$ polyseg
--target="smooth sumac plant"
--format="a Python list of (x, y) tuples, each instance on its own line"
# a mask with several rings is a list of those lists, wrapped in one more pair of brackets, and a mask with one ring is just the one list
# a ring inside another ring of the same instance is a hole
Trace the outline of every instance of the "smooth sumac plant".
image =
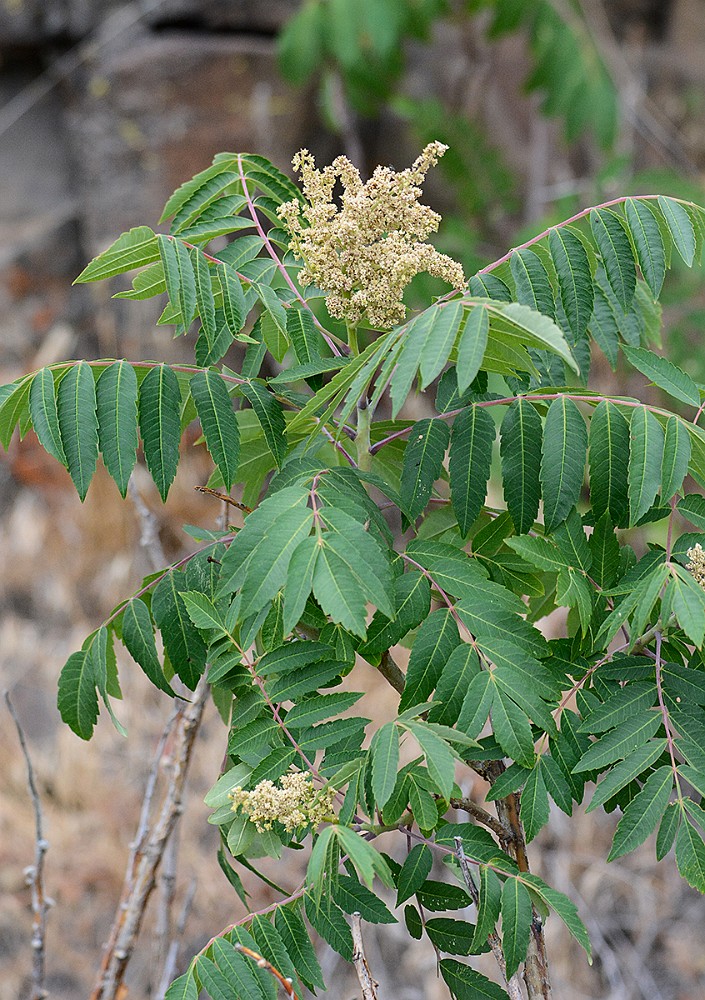
[[(171, 230), (132, 229), (90, 263), (77, 280), (95, 281), (138, 270), (123, 299), (167, 295), (161, 321), (196, 337), (194, 365), (85, 360), (49, 366), (0, 389), (0, 440), (34, 429), (42, 445), (67, 468), (83, 499), (100, 455), (124, 497), (141, 442), (146, 464), (164, 500), (176, 473), (181, 432), (197, 418), (215, 467), (208, 485), (240, 508), (240, 527), (200, 532), (197, 552), (149, 578), (69, 658), (58, 681), (60, 714), (80, 738), (91, 738), (100, 707), (117, 697), (115, 639), (166, 694), (207, 684), (228, 729), (226, 764), (206, 799), (221, 836), (220, 863), (247, 908), (237, 867), (304, 847), (309, 853), (305, 881), (282, 887), (279, 903), (216, 934), (169, 989), (168, 998), (303, 996), (325, 987), (310, 936), (315, 935), (356, 965), (365, 997), (374, 996), (352, 938), (360, 919), (376, 924), (404, 920), (411, 939), (429, 939), (450, 997), (547, 998), (551, 992), (542, 923), (561, 919), (590, 956), (589, 939), (572, 901), (530, 872), (527, 846), (548, 821), (551, 801), (569, 817), (591, 782), (589, 807), (620, 813), (608, 859), (629, 853), (655, 831), (658, 860), (674, 849), (677, 869), (694, 888), (705, 892), (705, 659), (705, 554), (692, 527), (705, 529), (705, 476), (704, 388), (654, 350), (660, 336), (659, 292), (674, 254), (690, 266), (702, 255), (705, 210), (670, 197), (626, 197), (579, 213), (470, 276), (424, 241), (440, 219), (419, 201), (422, 178), (445, 149), (432, 143), (408, 171), (378, 168), (366, 184), (345, 157), (320, 172), (305, 150), (295, 158), (304, 192), (268, 161), (251, 154), (224, 154), (172, 195), (163, 212)], [(678, 411), (600, 392), (588, 381), (593, 345), (660, 388)], [(398, 696), (397, 715), (386, 722), (356, 716), (355, 676), (362, 659), (375, 667)], [(418, 271), (430, 271), (451, 288), (411, 317), (401, 296)], [(489, 805), (469, 800), (461, 791), (466, 768), (487, 780)], [(475, 970), (469, 957), (491, 949), (497, 961), (497, 984)], [(405, 403), (413, 391), (426, 392), (427, 417), (405, 418)], [(246, 344), (239, 372), (221, 363), (235, 339)], [(536, 625), (558, 608), (565, 610), (557, 639)], [(434, 857), (446, 865), (445, 879), (430, 878)], [(632, 529), (649, 524), (649, 545)]]

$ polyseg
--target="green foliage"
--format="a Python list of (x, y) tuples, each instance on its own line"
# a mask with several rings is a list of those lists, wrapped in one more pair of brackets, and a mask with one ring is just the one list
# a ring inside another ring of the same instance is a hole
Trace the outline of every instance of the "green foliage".
[[(169, 989), (168, 998), (274, 996), (274, 981), (236, 946), (261, 954), (303, 993), (325, 986), (312, 941), (317, 937), (351, 960), (350, 913), (372, 923), (393, 922), (401, 905), (409, 934), (438, 950), (443, 980), (453, 998), (506, 996), (505, 991), (456, 958), (501, 948), (507, 977), (524, 969), (530, 997), (541, 919), (555, 913), (589, 954), (588, 937), (571, 900), (526, 871), (525, 849), (550, 819), (551, 801), (569, 817), (590, 779), (598, 782), (587, 809), (621, 810), (609, 859), (631, 852), (654, 832), (659, 859), (675, 847), (676, 866), (688, 883), (705, 892), (702, 797), (705, 793), (705, 557), (679, 518), (705, 530), (705, 499), (689, 485), (705, 488), (705, 438), (698, 425), (702, 387), (651, 348), (659, 333), (658, 294), (673, 246), (689, 265), (698, 256), (705, 212), (692, 204), (664, 198), (626, 199), (596, 207), (542, 234), (471, 277), (467, 291), (450, 293), (390, 330), (347, 330), (331, 322), (320, 293), (299, 283), (299, 263), (286, 251), (275, 208), (300, 193), (273, 165), (254, 155), (223, 154), (167, 202), (168, 235), (142, 227), (124, 235), (85, 269), (79, 280), (92, 281), (136, 270), (131, 297), (167, 294), (162, 321), (195, 338), (196, 365), (120, 361), (66, 362), (21, 378), (0, 391), (0, 438), (34, 430), (46, 451), (66, 466), (83, 500), (99, 454), (124, 497), (141, 438), (146, 466), (164, 500), (176, 475), (182, 431), (197, 418), (215, 467), (211, 483), (235, 493), (244, 518), (233, 530), (207, 532), (198, 552), (148, 578), (69, 658), (59, 678), (59, 709), (78, 737), (91, 738), (102, 703), (119, 697), (113, 646), (117, 637), (154, 685), (168, 695), (194, 689), (206, 670), (214, 699), (229, 724), (225, 770), (205, 799), (221, 835), (220, 867), (243, 901), (240, 865), (257, 874), (257, 859), (311, 847), (304, 884), (282, 889), (271, 913), (251, 915), (213, 939)], [(589, 339), (653, 382), (679, 405), (678, 413), (589, 388)], [(399, 699), (392, 719), (357, 716), (361, 659), (391, 683)], [(467, 767), (489, 778), (499, 820), (463, 798), (459, 784)], [(249, 347), (240, 373), (220, 363), (236, 337)], [(562, 637), (547, 639), (536, 623), (563, 608)], [(293, 814), (285, 782), (304, 777), (309, 791)], [(663, 523), (647, 547), (631, 545), (634, 527)], [(427, 416), (413, 420), (409, 400), (415, 386), (428, 397)], [(259, 375), (267, 351), (283, 369), (273, 378)], [(429, 878), (434, 855), (447, 861), (447, 880)], [(397, 832), (389, 857), (378, 850), (377, 835)], [(225, 232), (236, 236), (215, 254), (205, 248)], [(390, 398), (392, 418), (376, 420), (376, 408)], [(399, 645), (410, 648), (406, 670), (397, 665)], [(457, 915), (474, 904), (474, 926)]]

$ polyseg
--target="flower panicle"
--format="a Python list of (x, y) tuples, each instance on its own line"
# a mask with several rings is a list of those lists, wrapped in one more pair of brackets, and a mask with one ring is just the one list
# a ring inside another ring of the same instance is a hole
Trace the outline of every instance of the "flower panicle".
[(316, 827), (331, 818), (332, 802), (335, 791), (332, 787), (317, 789), (313, 786), (309, 772), (293, 772), (282, 777), (278, 786), (270, 780), (264, 780), (247, 792), (238, 785), (230, 794), (233, 811), (241, 810), (260, 833), (272, 829), (275, 822), (282, 824), (288, 833), (304, 827)]
[[(415, 275), (424, 271), (449, 283), (453, 288), (462, 289), (467, 285), (462, 266), (423, 240), (438, 229), (441, 217), (429, 207), (420, 203), (421, 184), (430, 168), (436, 164), (448, 147), (438, 141), (428, 144), (410, 168), (397, 172), (390, 167), (379, 166), (364, 184), (359, 172), (346, 156), (338, 156), (333, 163), (319, 170), (311, 153), (306, 148), (299, 151), (291, 162), (300, 176), (306, 205), (292, 200), (280, 206), (278, 213), (291, 238), (290, 249), (304, 264), (299, 276), (303, 285), (315, 284), (327, 293), (327, 309), (332, 316), (355, 326), (364, 318), (375, 328), (388, 328), (404, 320), (406, 311), (403, 301), (404, 290)], [(334, 197), (334, 189), (339, 180), (343, 189), (339, 204)]]

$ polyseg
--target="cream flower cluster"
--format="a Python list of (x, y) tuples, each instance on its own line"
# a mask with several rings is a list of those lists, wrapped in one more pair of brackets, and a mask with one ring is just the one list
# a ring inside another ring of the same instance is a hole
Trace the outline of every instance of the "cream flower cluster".
[(256, 827), (259, 832), (271, 830), (275, 822), (279, 822), (290, 832), (302, 827), (318, 825), (330, 817), (335, 790), (329, 787), (317, 791), (312, 784), (310, 773), (296, 772), (282, 776), (279, 788), (270, 780), (263, 780), (250, 791), (237, 787), (230, 793), (233, 811), (240, 809)]
[(700, 586), (705, 590), (705, 552), (699, 542), (695, 546), (687, 550), (687, 555), (690, 561), (686, 567)]
[[(405, 287), (418, 272), (426, 272), (448, 282), (453, 288), (461, 289), (467, 285), (461, 265), (422, 240), (439, 227), (440, 215), (419, 202), (422, 183), (430, 167), (436, 164), (448, 147), (438, 141), (426, 146), (410, 168), (397, 173), (389, 167), (377, 167), (369, 181), (363, 183), (358, 170), (346, 157), (340, 156), (330, 165), (317, 171), (313, 157), (305, 148), (295, 155), (293, 165), (300, 175), (307, 205), (292, 201), (280, 205), (278, 213), (291, 238), (290, 248), (305, 263), (299, 276), (302, 285), (315, 284), (327, 293), (327, 309), (332, 316), (356, 326), (365, 317), (372, 327), (386, 329), (404, 320), (406, 311), (402, 299)], [(334, 187), (339, 179), (343, 189), (339, 205), (334, 199)]]

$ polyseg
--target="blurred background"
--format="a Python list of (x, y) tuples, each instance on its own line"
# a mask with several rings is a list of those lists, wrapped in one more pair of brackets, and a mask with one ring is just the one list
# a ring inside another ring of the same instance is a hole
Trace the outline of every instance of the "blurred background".
[[(378, 162), (402, 169), (433, 138), (452, 147), (427, 183), (427, 200), (444, 215), (437, 246), (461, 260), (469, 273), (573, 211), (624, 194), (664, 193), (705, 200), (705, 1), (693, 0), (304, 0), (18, 0), (0, 0), (0, 383), (59, 360), (72, 357), (189, 360), (193, 346), (155, 326), (159, 305), (110, 299), (120, 287), (71, 285), (87, 261), (133, 224), (155, 224), (169, 193), (223, 150), (258, 152), (287, 170), (293, 153), (306, 145), (323, 164), (343, 151), (368, 175)], [(153, 566), (155, 548), (140, 544), (145, 524), (155, 525), (167, 561), (189, 551), (183, 522), (214, 526), (219, 511), (192, 487), (206, 481), (210, 462), (191, 437), (166, 508), (147, 478), (136, 477), (137, 497), (122, 503), (111, 480), (98, 473), (82, 506), (63, 470), (43, 453), (32, 433), (0, 456), (0, 687), (10, 689), (35, 764), (48, 832), (47, 891), (54, 899), (47, 939), (47, 985), (56, 1000), (88, 997), (113, 915), (145, 782), (169, 707), (131, 664), (122, 664), (124, 741), (103, 717), (88, 748), (61, 724), (55, 707), (57, 674), (68, 655)], [(603, 862), (617, 817), (580, 813), (572, 822), (558, 812), (530, 852), (537, 872), (577, 901), (593, 939), (596, 961), (590, 970), (575, 945), (549, 922), (548, 935), (555, 997), (581, 1000), (701, 1000), (705, 993), (705, 901), (680, 881), (670, 861), (656, 868), (652, 844), (608, 866)], [(226, 731), (210, 709), (199, 738), (179, 840), (175, 917), (196, 888), (180, 938), (180, 967), (218, 929), (244, 913), (215, 860), (217, 840), (201, 798), (219, 771)], [(17, 736), (3, 704), (0, 717), (0, 1000), (29, 997), (31, 913), (23, 871), (33, 858), (33, 818)], [(444, 996), (430, 945), (403, 952), (405, 933), (391, 926), (367, 935), (368, 958), (384, 999), (431, 1000)], [(668, 355), (699, 381), (705, 381), (705, 277), (673, 267), (664, 292), (664, 340)], [(156, 998), (167, 937), (152, 908), (128, 976), (126, 997)], [(331, 997), (357, 996), (357, 983), (329, 954), (322, 959)], [(643, 393), (643, 383), (632, 386), (597, 358), (592, 383), (613, 391)], [(363, 676), (377, 709), (390, 697), (369, 668)], [(271, 893), (250, 881), (255, 908), (272, 902)], [(277, 878), (293, 886), (301, 874), (293, 861)]]

